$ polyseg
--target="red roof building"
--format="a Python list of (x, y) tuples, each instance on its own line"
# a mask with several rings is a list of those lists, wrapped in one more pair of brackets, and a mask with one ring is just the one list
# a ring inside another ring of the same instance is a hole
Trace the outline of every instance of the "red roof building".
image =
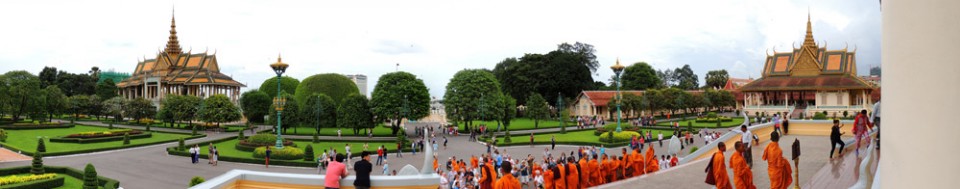
[[(590, 117), (597, 116), (605, 119), (609, 118), (610, 108), (617, 108), (615, 107), (608, 107), (608, 104), (612, 101), (616, 100), (616, 91), (582, 91), (571, 105), (567, 107), (570, 111), (571, 116), (583, 116)], [(629, 90), (625, 91), (621, 91), (622, 95), (631, 94), (637, 96), (643, 96), (644, 91), (636, 90)], [(623, 111), (624, 115), (627, 117), (634, 117), (639, 114), (650, 115), (643, 112), (633, 112)], [(703, 91), (685, 91), (699, 96)]]

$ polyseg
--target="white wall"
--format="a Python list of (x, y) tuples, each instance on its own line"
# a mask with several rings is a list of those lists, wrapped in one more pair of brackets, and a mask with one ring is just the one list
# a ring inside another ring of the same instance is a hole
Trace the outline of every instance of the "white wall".
[(880, 163), (880, 179), (884, 188), (955, 188), (959, 185), (960, 157), (960, 125), (957, 121), (960, 105), (960, 55), (960, 25), (960, 1), (952, 0), (883, 0), (881, 13), (882, 17), (881, 60), (884, 73), (882, 112), (883, 121)]

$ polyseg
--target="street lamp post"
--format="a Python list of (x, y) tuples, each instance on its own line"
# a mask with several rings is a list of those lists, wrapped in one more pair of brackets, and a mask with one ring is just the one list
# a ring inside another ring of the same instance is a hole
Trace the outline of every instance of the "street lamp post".
[(277, 134), (275, 148), (279, 149), (283, 149), (283, 143), (281, 126), (282, 122), (282, 114), (283, 108), (286, 103), (286, 99), (281, 97), (281, 77), (289, 65), (281, 61), (281, 58), (278, 54), (278, 59), (276, 63), (270, 64), (270, 66), (277, 75), (277, 95), (275, 99), (274, 98), (274, 103), (276, 107), (277, 115), (277, 123), (276, 128)]
[(625, 67), (624, 66), (620, 64), (619, 59), (617, 59), (616, 64), (612, 66), (611, 67), (615, 74), (617, 89), (616, 100), (617, 104), (617, 125), (616, 132), (620, 132), (622, 131), (621, 124), (621, 96), (620, 91), (621, 81), (620, 76)]

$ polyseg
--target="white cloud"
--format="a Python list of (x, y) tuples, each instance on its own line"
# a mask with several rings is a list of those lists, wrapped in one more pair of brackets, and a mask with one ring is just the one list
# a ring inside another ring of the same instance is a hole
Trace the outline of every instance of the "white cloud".
[[(292, 64), (288, 74), (299, 79), (318, 73), (366, 74), (370, 79), (368, 86), (374, 87), (379, 76), (399, 68), (417, 75), (424, 80), (434, 96), (441, 97), (446, 84), (455, 72), (465, 68), (491, 68), (504, 58), (521, 56), (525, 53), (545, 53), (556, 48), (559, 43), (580, 41), (595, 45), (601, 66), (594, 80), (604, 81), (613, 74), (607, 68), (618, 57), (625, 63), (647, 61), (660, 70), (690, 64), (701, 79), (708, 70), (728, 69), (734, 77), (758, 77), (765, 49), (787, 50), (792, 42), (802, 42), (808, 5), (812, 15), (815, 35), (818, 41), (828, 41), (832, 49), (845, 42), (859, 46), (858, 59), (863, 71), (869, 62), (879, 64), (879, 9), (876, 2), (848, 1), (719, 1), (703, 0), (699, 1), (495, 1), (285, 1), (273, 2), (251, 1), (176, 1), (177, 32), (184, 50), (216, 52), (223, 72), (253, 88), (272, 75), (266, 65), (276, 60), (277, 53), (282, 53), (284, 61)], [(125, 72), (132, 71), (138, 58), (152, 58), (165, 44), (168, 35), (171, 1), (110, 1), (88, 2), (66, 1), (15, 1), (0, 3), (0, 17), (13, 18), (0, 20), (5, 29), (0, 31), (0, 71), (25, 70), (37, 73), (45, 66), (53, 66), (72, 72), (84, 72), (93, 66)]]

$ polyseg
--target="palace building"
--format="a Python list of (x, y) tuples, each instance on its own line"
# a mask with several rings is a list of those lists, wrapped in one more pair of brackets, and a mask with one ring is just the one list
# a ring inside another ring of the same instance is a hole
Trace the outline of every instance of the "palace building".
[(812, 27), (808, 14), (808, 19), (805, 38), (801, 47), (785, 52), (775, 52), (766, 56), (762, 77), (739, 88), (742, 98), (743, 110), (752, 116), (759, 112), (764, 112), (768, 114), (792, 112), (792, 117), (796, 118), (802, 115), (810, 117), (819, 112), (827, 112), (828, 117), (842, 117), (845, 110), (850, 116), (864, 109), (871, 110), (874, 102), (871, 93), (875, 90), (876, 86), (858, 76), (856, 62), (856, 50), (850, 52), (846, 48), (838, 50), (827, 50), (826, 45), (820, 46), (816, 43), (812, 34)]
[(206, 52), (194, 54), (189, 51), (185, 53), (181, 50), (176, 31), (175, 18), (172, 18), (171, 23), (170, 35), (165, 49), (157, 54), (155, 58), (139, 61), (131, 76), (118, 83), (119, 95), (129, 99), (142, 97), (153, 101), (156, 106), (167, 95), (172, 94), (197, 96), (203, 98), (217, 94), (227, 95), (235, 104), (240, 97), (240, 88), (246, 86), (221, 73), (215, 53), (210, 54)]

